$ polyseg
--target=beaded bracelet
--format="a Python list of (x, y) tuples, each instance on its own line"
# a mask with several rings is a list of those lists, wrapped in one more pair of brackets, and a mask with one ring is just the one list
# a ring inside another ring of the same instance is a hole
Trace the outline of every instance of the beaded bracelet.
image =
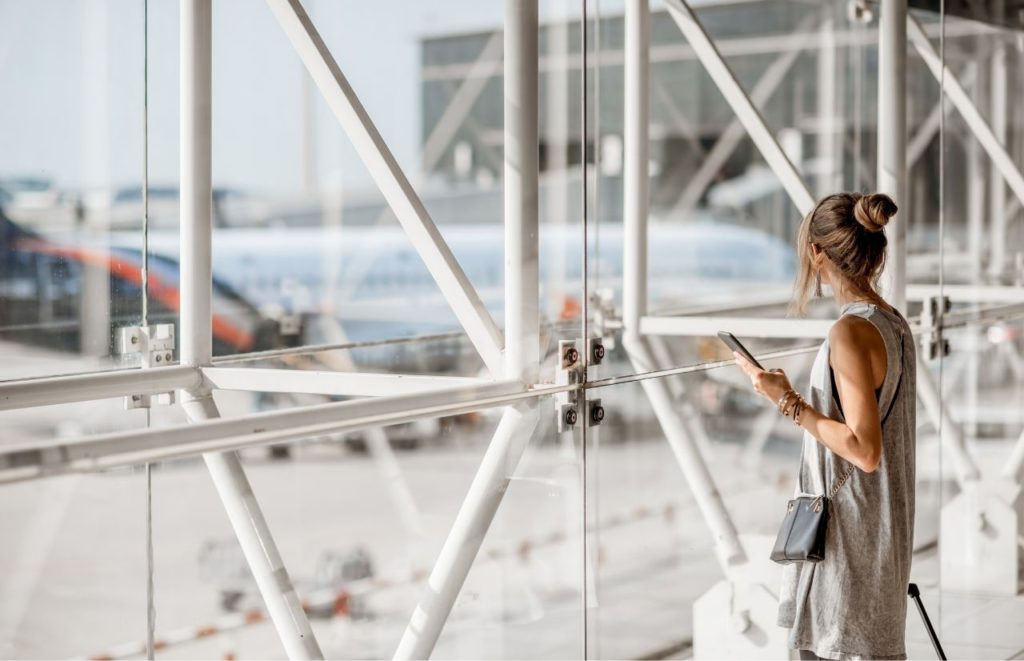
[(787, 415), (786, 410), (792, 405), (792, 401), (799, 397), (799, 394), (792, 389), (788, 389), (780, 399), (778, 405), (778, 409), (781, 414)]
[(800, 405), (802, 399), (799, 394), (794, 394), (787, 402), (782, 412), (785, 417), (792, 417), (792, 414), (796, 407)]
[(800, 398), (795, 405), (794, 410), (792, 416), (793, 421), (796, 426), (800, 426), (800, 421), (799, 423), (800, 416), (806, 404), (805, 400), (802, 398)]

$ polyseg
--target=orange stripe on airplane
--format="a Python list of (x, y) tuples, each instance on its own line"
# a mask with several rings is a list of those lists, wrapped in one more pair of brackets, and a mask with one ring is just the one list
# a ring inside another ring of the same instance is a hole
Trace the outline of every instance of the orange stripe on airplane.
[[(24, 239), (18, 242), (18, 247), (26, 247), (37, 252), (71, 258), (80, 262), (104, 267), (111, 273), (141, 287), (142, 281), (141, 268), (128, 261), (109, 254), (82, 248), (63, 247), (35, 239)], [(213, 335), (241, 351), (249, 351), (252, 347), (253, 339), (251, 334), (223, 317), (214, 313), (211, 318)], [(149, 294), (172, 310), (180, 312), (180, 292), (177, 287), (164, 282), (158, 277), (151, 273), (149, 279)]]

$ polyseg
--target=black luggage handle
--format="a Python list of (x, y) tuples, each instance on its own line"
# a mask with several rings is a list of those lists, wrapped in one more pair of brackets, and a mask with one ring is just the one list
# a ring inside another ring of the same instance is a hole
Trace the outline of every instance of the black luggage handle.
[(943, 661), (947, 660), (941, 645), (921, 600), (918, 586), (914, 583), (909, 583), (908, 588), (908, 594), (915, 602), (929, 636), (937, 654), (939, 659)]

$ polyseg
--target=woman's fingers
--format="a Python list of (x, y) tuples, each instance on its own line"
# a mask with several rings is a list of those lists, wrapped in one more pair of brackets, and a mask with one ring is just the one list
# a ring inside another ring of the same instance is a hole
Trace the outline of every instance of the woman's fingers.
[(769, 371), (762, 370), (749, 361), (746, 357), (737, 352), (733, 352), (736, 363), (748, 376), (755, 391), (771, 399), (775, 399), (777, 395), (790, 388), (788, 378), (783, 370), (776, 368)]
[(733, 354), (737, 364), (746, 374), (752, 378), (758, 373), (762, 371), (755, 366), (744, 356), (738, 352), (734, 351)]

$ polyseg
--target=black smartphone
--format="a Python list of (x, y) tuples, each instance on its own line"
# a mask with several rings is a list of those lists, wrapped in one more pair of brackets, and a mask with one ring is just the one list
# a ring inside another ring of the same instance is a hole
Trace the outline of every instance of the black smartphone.
[(719, 331), (718, 336), (723, 342), (733, 350), (741, 354), (754, 365), (760, 369), (765, 370), (762, 366), (746, 348), (732, 333), (725, 331)]

